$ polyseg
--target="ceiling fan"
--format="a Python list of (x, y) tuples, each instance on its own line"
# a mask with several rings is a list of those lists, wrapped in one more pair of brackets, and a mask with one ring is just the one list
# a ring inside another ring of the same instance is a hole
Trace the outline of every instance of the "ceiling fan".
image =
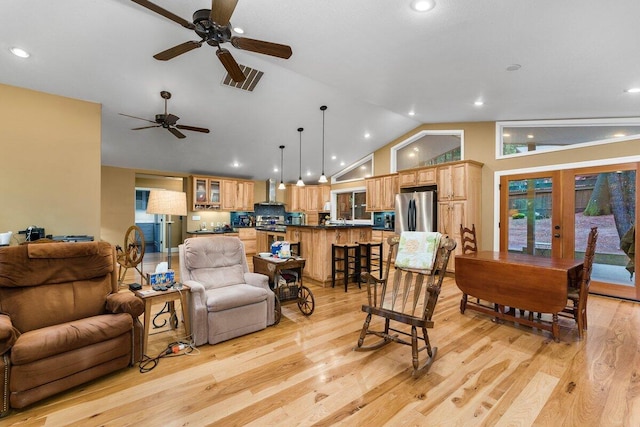
[(164, 114), (156, 114), (155, 121), (120, 113), (118, 114), (125, 116), (154, 123), (154, 125), (135, 128), (131, 130), (138, 130), (151, 128), (162, 127), (166, 129), (178, 138), (182, 139), (186, 137), (180, 130), (186, 130), (204, 133), (210, 133), (209, 129), (191, 126), (177, 124), (179, 117), (172, 114), (168, 114), (167, 109), (167, 100), (171, 98), (171, 93), (167, 91), (161, 91), (160, 94), (164, 101), (165, 108), (164, 109)]
[(134, 2), (179, 24), (187, 29), (194, 30), (201, 39), (200, 41), (188, 41), (154, 55), (155, 59), (165, 61), (192, 50), (201, 47), (204, 42), (217, 48), (216, 55), (232, 79), (238, 83), (244, 81), (246, 78), (238, 64), (228, 50), (220, 47), (221, 43), (230, 42), (235, 48), (287, 59), (293, 54), (290, 46), (242, 37), (232, 36), (230, 19), (236, 7), (238, 0), (212, 0), (211, 10), (205, 9), (197, 10), (193, 15), (193, 23), (186, 20), (147, 0), (131, 0)]

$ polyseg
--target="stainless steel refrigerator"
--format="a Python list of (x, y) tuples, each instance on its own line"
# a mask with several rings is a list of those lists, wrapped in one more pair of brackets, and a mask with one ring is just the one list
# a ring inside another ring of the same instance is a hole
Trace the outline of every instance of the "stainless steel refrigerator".
[(422, 191), (418, 192), (409, 192), (397, 194), (395, 201), (395, 232), (400, 233), (403, 231), (437, 231), (437, 195), (435, 191)]

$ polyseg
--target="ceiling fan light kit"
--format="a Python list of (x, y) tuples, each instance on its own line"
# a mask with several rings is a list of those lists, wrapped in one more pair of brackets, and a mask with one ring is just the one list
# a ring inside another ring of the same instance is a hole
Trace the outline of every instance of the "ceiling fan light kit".
[(301, 127), (296, 130), (299, 132), (299, 145), (300, 149), (299, 154), (300, 152), (299, 165), (299, 178), (296, 184), (296, 186), (301, 187), (305, 186), (305, 184), (302, 179), (301, 168), (301, 161), (302, 157), (301, 150), (301, 136), (303, 130), (305, 130)]
[(197, 48), (201, 47), (204, 43), (217, 48), (216, 55), (232, 79), (239, 83), (244, 81), (246, 77), (236, 61), (228, 50), (220, 47), (221, 44), (229, 42), (237, 49), (244, 50), (281, 58), (287, 59), (293, 54), (290, 46), (232, 35), (232, 27), (230, 19), (236, 7), (238, 0), (212, 0), (211, 9), (204, 9), (198, 10), (192, 15), (193, 22), (188, 21), (157, 5), (147, 0), (131, 0), (134, 2), (186, 28), (194, 31), (202, 39), (198, 41), (187, 41), (154, 55), (157, 60), (166, 61)]
[(324, 106), (324, 105), (319, 108), (322, 112), (322, 172), (320, 177), (318, 181), (320, 183), (324, 183), (328, 182), (324, 169), (325, 147), (325, 111), (327, 110), (327, 106)]

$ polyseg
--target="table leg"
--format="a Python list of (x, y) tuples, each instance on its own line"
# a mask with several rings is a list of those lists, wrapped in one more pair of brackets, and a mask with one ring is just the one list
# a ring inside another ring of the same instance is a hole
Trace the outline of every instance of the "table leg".
[(143, 349), (143, 355), (145, 355), (147, 351), (148, 340), (149, 334), (149, 330), (152, 302), (150, 298), (145, 300), (144, 322), (144, 326)]
[(188, 300), (186, 292), (180, 292), (180, 299), (183, 318), (185, 330), (185, 336), (191, 336), (190, 314), (188, 304)]

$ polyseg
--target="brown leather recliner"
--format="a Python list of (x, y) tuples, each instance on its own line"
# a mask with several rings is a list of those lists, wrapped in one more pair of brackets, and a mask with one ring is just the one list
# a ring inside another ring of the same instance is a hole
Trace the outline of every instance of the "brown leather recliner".
[(114, 247), (106, 242), (80, 242), (76, 243), (38, 243), (0, 248), (0, 377), (2, 388), (0, 416), (6, 415), (10, 408), (21, 408), (57, 393), (109, 373), (134, 364), (141, 356), (142, 326), (138, 318), (144, 311), (143, 301), (129, 292), (118, 293), (117, 276)]

